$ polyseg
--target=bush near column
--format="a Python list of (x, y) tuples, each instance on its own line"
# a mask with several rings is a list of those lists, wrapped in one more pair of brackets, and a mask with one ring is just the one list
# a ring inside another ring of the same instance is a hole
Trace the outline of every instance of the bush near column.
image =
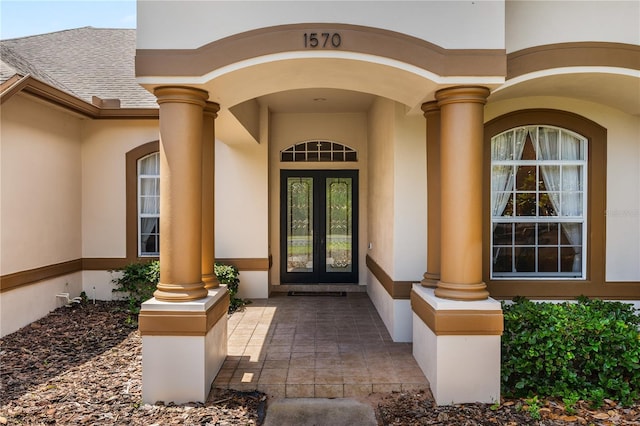
[(239, 271), (235, 266), (218, 263), (214, 263), (214, 273), (221, 284), (227, 285), (230, 296), (229, 314), (233, 312), (247, 304), (251, 303), (251, 301), (239, 298), (237, 295), (239, 284)]
[(509, 397), (553, 397), (562, 399), (566, 402), (587, 401), (594, 407), (600, 407), (606, 398), (629, 406), (640, 398), (640, 317), (632, 305), (619, 302), (608, 302), (580, 297), (577, 303), (536, 303), (520, 298), (515, 298), (513, 304), (503, 303), (504, 331), (502, 338), (502, 393)]
[[(152, 298), (160, 278), (160, 265), (159, 261), (150, 261), (152, 262), (134, 263), (130, 264), (120, 269), (112, 271), (121, 273), (111, 281), (118, 286), (111, 291), (117, 293), (121, 293), (125, 294), (128, 302), (128, 311), (134, 315), (138, 315), (143, 302)], [(237, 297), (239, 282), (239, 272), (237, 268), (233, 266), (220, 263), (216, 263), (214, 267), (214, 271), (220, 283), (227, 285), (231, 300), (229, 310), (230, 313), (251, 302)], [(130, 319), (135, 322), (133, 318)]]

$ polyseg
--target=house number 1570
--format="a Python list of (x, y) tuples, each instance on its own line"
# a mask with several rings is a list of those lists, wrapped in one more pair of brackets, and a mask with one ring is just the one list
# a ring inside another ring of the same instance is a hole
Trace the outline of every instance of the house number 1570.
[(341, 45), (341, 35), (338, 33), (328, 33), (325, 32), (321, 33), (304, 33), (304, 48), (326, 48), (330, 47), (337, 48)]

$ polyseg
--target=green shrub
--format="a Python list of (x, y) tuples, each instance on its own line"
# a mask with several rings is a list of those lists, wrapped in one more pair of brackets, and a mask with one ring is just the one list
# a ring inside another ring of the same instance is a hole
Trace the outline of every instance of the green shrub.
[(214, 272), (220, 284), (226, 285), (230, 295), (230, 300), (229, 313), (231, 313), (251, 302), (252, 301), (241, 299), (237, 295), (239, 284), (239, 271), (235, 266), (222, 264), (223, 263), (215, 263), (214, 268)]
[(133, 263), (113, 272), (120, 272), (122, 273), (111, 281), (118, 285), (112, 292), (118, 292), (125, 293), (128, 298), (129, 312), (136, 315), (140, 312), (141, 304), (148, 299), (152, 298), (158, 282), (159, 281), (160, 269), (158, 261), (141, 263)]
[[(153, 261), (142, 263), (133, 263), (113, 272), (121, 272), (120, 275), (112, 280), (117, 286), (112, 292), (120, 292), (126, 294), (130, 313), (135, 315), (139, 314), (141, 306), (143, 302), (152, 298), (160, 277), (160, 266), (159, 261)], [(251, 302), (237, 297), (239, 282), (239, 272), (236, 267), (219, 263), (214, 264), (214, 271), (220, 283), (226, 285), (230, 295), (230, 301), (229, 314)]]
[(576, 303), (534, 303), (517, 297), (514, 304), (503, 304), (505, 329), (502, 339), (502, 382), (503, 392), (506, 396), (521, 397), (533, 396), (565, 398), (571, 401), (579, 399), (589, 401), (595, 406), (600, 406), (605, 398), (616, 400), (628, 406), (640, 397), (640, 336), (638, 330), (640, 319), (632, 305), (619, 302), (606, 302), (582, 298)]

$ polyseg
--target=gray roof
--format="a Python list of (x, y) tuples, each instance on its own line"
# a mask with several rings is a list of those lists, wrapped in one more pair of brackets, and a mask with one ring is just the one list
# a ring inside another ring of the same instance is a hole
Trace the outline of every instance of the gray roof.
[(23, 76), (28, 74), (37, 79), (90, 103), (94, 95), (104, 99), (120, 99), (122, 108), (158, 108), (155, 97), (136, 82), (135, 75), (136, 29), (102, 29), (90, 27), (85, 27), (51, 33), (0, 41), (0, 84), (17, 74)]

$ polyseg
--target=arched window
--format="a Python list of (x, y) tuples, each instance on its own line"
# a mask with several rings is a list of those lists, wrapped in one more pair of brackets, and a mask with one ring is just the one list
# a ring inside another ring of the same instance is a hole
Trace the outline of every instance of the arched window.
[(142, 158), (137, 161), (137, 183), (138, 195), (137, 199), (138, 223), (138, 255), (141, 257), (151, 256), (156, 258), (159, 254), (159, 218), (160, 198), (159, 153), (155, 152)]
[(586, 268), (587, 220), (588, 142), (586, 138), (574, 132), (554, 126), (522, 126), (505, 131), (491, 138), (491, 257), (491, 278), (512, 278), (519, 277), (584, 279)]
[(357, 162), (357, 153), (354, 149), (342, 144), (325, 140), (315, 140), (297, 143), (281, 151), (281, 162)]
[(142, 258), (159, 257), (159, 251), (159, 167), (159, 141), (153, 141), (141, 145), (131, 150), (126, 153), (126, 256), (127, 262), (140, 262)]

